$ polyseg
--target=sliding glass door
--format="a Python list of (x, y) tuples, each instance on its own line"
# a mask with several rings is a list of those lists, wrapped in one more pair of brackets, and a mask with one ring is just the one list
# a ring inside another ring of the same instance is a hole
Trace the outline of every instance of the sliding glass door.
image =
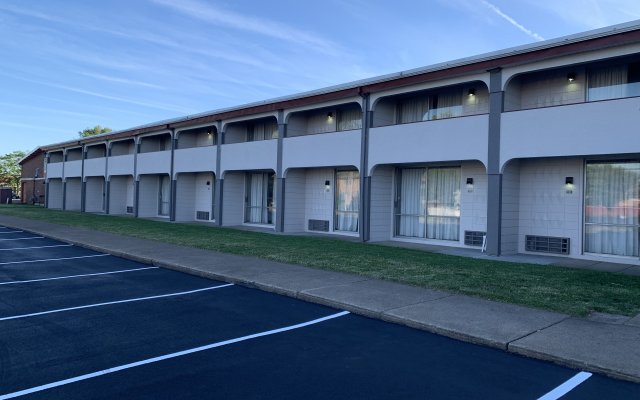
[(246, 181), (246, 198), (245, 223), (266, 224), (273, 224), (275, 221), (275, 173), (248, 173)]
[(355, 232), (359, 231), (358, 230), (360, 186), (359, 171), (336, 171), (335, 208), (335, 213), (334, 230)]
[(460, 167), (443, 167), (441, 168), (408, 168), (398, 170), (397, 178), (395, 228), (397, 236), (459, 241), (460, 207)]
[(624, 162), (593, 162), (587, 164), (586, 169), (584, 251), (592, 253), (639, 257), (640, 208), (640, 161), (626, 161)]

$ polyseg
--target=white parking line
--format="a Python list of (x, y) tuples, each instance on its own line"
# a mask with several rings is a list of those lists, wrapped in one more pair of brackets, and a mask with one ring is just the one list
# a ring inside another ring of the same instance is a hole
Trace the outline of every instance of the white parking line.
[(39, 239), (44, 239), (44, 237), (40, 236), (36, 236), (34, 237), (16, 238), (4, 239), (0, 239), (0, 241), (7, 241), (22, 240)]
[(556, 400), (560, 398), (592, 376), (592, 374), (587, 372), (582, 371), (577, 374), (562, 384), (538, 399), (539, 400)]
[(0, 395), (0, 400), (10, 399), (73, 383), (116, 372), (166, 360), (215, 348), (257, 338), (276, 334), (301, 328), (344, 316), (349, 314), (348, 310), (299, 324), (297, 324), (236, 338), (210, 344), (178, 352), (168, 354), (131, 363), (122, 365), (99, 371), (31, 388), (3, 395)]
[(0, 321), (19, 319), (43, 315), (63, 312), (82, 309), (98, 307), (102, 306), (127, 303), (169, 297), (185, 295), (205, 291), (218, 289), (226, 287), (233, 286), (233, 284), (225, 284), (216, 286), (199, 289), (188, 291), (152, 296), (137, 298), (109, 302), (99, 303), (81, 306), (58, 309), (34, 313), (12, 316), (0, 318)]
[(4, 249), (0, 249), (0, 251), (8, 251), (17, 250), (36, 249), (48, 248), (63, 247), (71, 247), (74, 245), (69, 244), (66, 244), (62, 245), (56, 245), (40, 246), (28, 247), (10, 248)]
[(152, 269), (157, 269), (160, 267), (146, 267), (142, 268), (112, 271), (99, 273), (83, 274), (67, 276), (48, 278), (18, 281), (0, 282), (0, 285), (5, 285), (27, 283), (57, 280), (76, 278), (83, 277), (98, 276), (102, 275), (123, 273), (130, 272)]
[(38, 262), (55, 261), (63, 260), (78, 259), (87, 258), (111, 256), (108, 254), (98, 254), (96, 255), (79, 256), (71, 257), (44, 259), (34, 260), (18, 261), (6, 262), (0, 263), (0, 265), (18, 264), (25, 263), (34, 263)]
[(0, 234), (4, 234), (17, 233), (21, 233), (25, 231), (19, 230), (15, 230), (13, 231), (4, 231), (0, 232)]

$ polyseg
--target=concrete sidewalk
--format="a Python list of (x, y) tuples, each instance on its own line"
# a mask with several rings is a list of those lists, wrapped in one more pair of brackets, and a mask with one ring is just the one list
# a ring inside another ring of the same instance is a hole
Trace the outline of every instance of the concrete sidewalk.
[(507, 351), (640, 383), (640, 316), (614, 323), (604, 318), (608, 322), (575, 318), (562, 314), (379, 280), (361, 276), (314, 269), (260, 259), (197, 249), (95, 231), (0, 215), (0, 225), (21, 229), (103, 252), (192, 274), (240, 284), (350, 311), (355, 313), (412, 327), (470, 342), (496, 347)]

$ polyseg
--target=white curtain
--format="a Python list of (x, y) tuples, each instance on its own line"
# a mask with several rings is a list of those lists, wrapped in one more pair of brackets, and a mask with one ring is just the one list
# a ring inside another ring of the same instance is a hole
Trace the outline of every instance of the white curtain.
[(336, 173), (336, 223), (335, 230), (358, 232), (358, 227), (360, 184), (359, 175), (358, 171), (340, 171)]
[(169, 215), (170, 193), (170, 180), (168, 174), (159, 178), (159, 205), (158, 214), (164, 216)]
[(634, 162), (623, 162), (621, 163), (591, 163), (587, 165), (587, 171), (585, 197), (585, 252), (639, 257), (640, 205), (640, 163)]
[(462, 115), (462, 99), (461, 88), (460, 90), (441, 93), (437, 93), (437, 107), (429, 111), (429, 119), (437, 119), (457, 117)]
[(601, 68), (589, 72), (589, 79), (588, 100), (591, 101), (620, 98), (627, 96), (627, 90), (628, 74), (626, 65)]
[(405, 100), (400, 103), (399, 118), (399, 123), (408, 123), (422, 121), (428, 119), (429, 109), (429, 98), (425, 96), (426, 97)]
[(411, 169), (403, 169), (400, 173), (400, 186), (399, 213), (397, 223), (398, 229), (397, 233), (399, 236), (414, 237), (425, 237), (426, 211), (426, 169), (422, 168), (415, 168)]
[(456, 167), (454, 168), (434, 168), (428, 169), (427, 176), (427, 238), (446, 240), (459, 240), (460, 197), (460, 168)]
[(338, 130), (341, 131), (348, 130), (361, 129), (362, 123), (362, 113), (360, 108), (352, 108), (354, 109), (342, 110), (338, 112)]
[(262, 173), (253, 173), (248, 175), (249, 179), (248, 190), (248, 200), (246, 216), (247, 222), (254, 223), (261, 223), (262, 221), (263, 200), (265, 195), (264, 191), (266, 190)]
[(262, 140), (273, 139), (278, 137), (278, 128), (277, 123), (273, 122), (265, 122), (263, 123), (258, 123), (254, 124), (252, 128), (252, 132), (249, 136), (248, 141), (257, 141)]

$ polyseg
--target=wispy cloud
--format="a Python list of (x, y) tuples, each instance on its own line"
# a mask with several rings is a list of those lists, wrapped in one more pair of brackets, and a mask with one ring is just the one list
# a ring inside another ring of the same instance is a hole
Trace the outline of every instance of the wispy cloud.
[(513, 18), (506, 14), (493, 4), (485, 0), (480, 1), (488, 8), (496, 14), (521, 31), (536, 40), (540, 41), (545, 40), (542, 36), (538, 34), (527, 28)]
[(606, 2), (595, 0), (565, 0), (561, 1), (553, 0), (526, 0), (527, 5), (544, 11), (564, 21), (569, 24), (574, 25), (580, 29), (595, 29), (631, 20), (640, 18), (640, 8), (637, 0), (609, 0)]
[(121, 78), (95, 73), (84, 71), (78, 71), (79, 74), (89, 77), (109, 82), (119, 83), (123, 84), (130, 85), (145, 87), (155, 89), (166, 89), (165, 87), (136, 80)]
[(169, 105), (136, 100), (115, 96), (108, 95), (87, 90), (80, 88), (49, 82), (42, 81), (35, 79), (27, 78), (1, 72), (0, 74), (8, 77), (14, 79), (55, 88), (91, 96), (105, 99), (115, 101), (127, 103), (146, 107), (164, 110), (186, 114), (189, 113), (189, 110)]
[(67, 131), (60, 129), (53, 129), (47, 126), (42, 126), (30, 124), (12, 122), (8, 121), (0, 121), (0, 126), (5, 126), (15, 128), (21, 128), (34, 129), (39, 130), (45, 132), (50, 132), (67, 133)]
[(331, 41), (321, 37), (313, 33), (270, 20), (251, 16), (247, 16), (229, 11), (193, 0), (181, 0), (179, 3), (172, 0), (152, 0), (157, 4), (168, 7), (197, 19), (216, 25), (253, 33), (301, 45), (307, 48), (323, 53), (334, 56), (338, 54), (336, 50), (339, 46)]

